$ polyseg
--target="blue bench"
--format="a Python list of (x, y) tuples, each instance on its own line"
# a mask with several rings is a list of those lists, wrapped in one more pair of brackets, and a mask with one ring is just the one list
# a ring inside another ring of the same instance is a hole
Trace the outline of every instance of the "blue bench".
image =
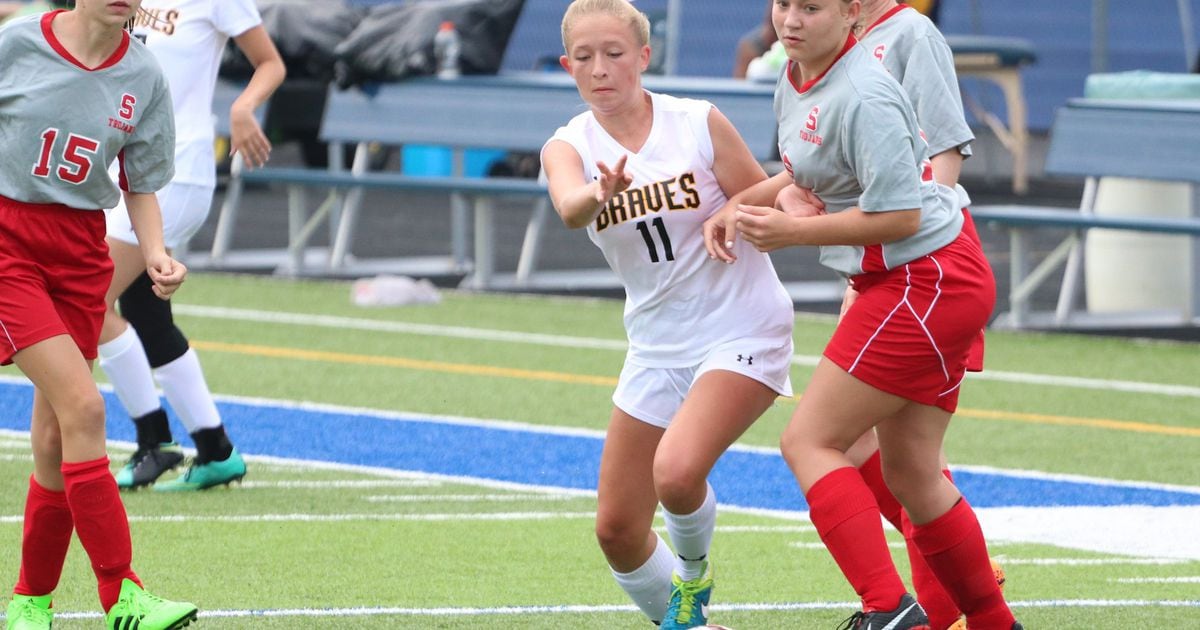
[(994, 83), (1003, 93), (1007, 115), (1007, 124), (972, 98), (969, 92), (963, 91), (964, 106), (981, 122), (988, 126), (1013, 158), (1013, 192), (1023, 195), (1028, 189), (1028, 176), (1029, 144), (1027, 124), (1027, 107), (1020, 74), (1022, 68), (1035, 62), (1037, 57), (1032, 44), (1020, 38), (970, 35), (947, 35), (946, 39), (953, 53), (955, 68), (959, 78), (975, 78)]
[[(490, 148), (537, 153), (556, 128), (586, 109), (571, 78), (565, 74), (527, 72), (444, 80), (423, 77), (359, 90), (330, 91), (319, 134), (331, 147), (330, 169), (283, 168), (271, 167), (232, 175), (231, 192), (248, 182), (285, 186), (289, 199), (289, 236), (286, 251), (233, 251), (231, 236), (238, 212), (238, 194), (228, 194), (219, 214), (217, 232), (209, 257), (194, 261), (199, 268), (266, 268), (280, 273), (354, 276), (384, 272), (423, 275), (464, 274), (464, 286), (475, 288), (547, 288), (619, 286), (610, 269), (557, 271), (537, 269), (539, 244), (547, 221), (556, 221), (544, 186), (531, 179), (462, 177), (462, 152), (468, 148)], [(352, 256), (352, 246), (365, 190), (442, 191), (451, 196), (451, 245), (446, 256), (396, 258), (369, 260)], [(708, 99), (729, 117), (759, 160), (769, 160), (776, 146), (772, 87), (735, 80), (645, 76), (644, 85), (649, 89), (678, 96)], [(456, 173), (448, 177), (423, 177), (394, 172), (367, 171), (370, 144), (388, 145), (429, 144), (449, 146), (455, 151)], [(504, 196), (529, 198), (531, 213), (516, 273), (496, 274), (494, 266), (494, 200)], [(328, 222), (332, 245), (327, 249), (311, 246), (312, 236)], [(306, 191), (313, 188), (328, 189), (325, 199), (313, 211), (308, 207)], [(351, 167), (341, 164), (342, 146), (357, 146)], [(828, 298), (836, 293), (833, 282), (819, 288)], [(474, 230), (467, 229), (473, 212)], [(474, 233), (473, 247), (468, 241), (468, 233)], [(802, 287), (809, 294), (814, 287)]]
[[(1075, 99), (1057, 111), (1051, 131), (1051, 142), (1044, 169), (1049, 176), (1087, 178), (1080, 211), (1018, 205), (976, 206), (970, 210), (979, 223), (1000, 226), (1010, 233), (1010, 312), (1001, 315), (995, 325), (1013, 328), (1171, 326), (1196, 326), (1200, 307), (1200, 219), (1195, 190), (1200, 178), (1200, 103), (1193, 101), (1110, 101)], [(1083, 272), (1084, 245), (1090, 229), (1131, 231), (1191, 237), (1192, 286), (1178, 289), (1190, 293), (1182, 312), (1139, 312), (1099, 315), (1078, 309), (1075, 302)], [(1097, 180), (1105, 176), (1191, 184), (1191, 217), (1153, 216), (1152, 209), (1132, 207), (1118, 215), (1095, 215)], [(1035, 313), (1030, 310), (1030, 297), (1059, 267), (1064, 267), (1057, 306), (1053, 313)], [(1066, 237), (1036, 266), (1031, 266), (1028, 240), (1029, 230), (1066, 230)]]

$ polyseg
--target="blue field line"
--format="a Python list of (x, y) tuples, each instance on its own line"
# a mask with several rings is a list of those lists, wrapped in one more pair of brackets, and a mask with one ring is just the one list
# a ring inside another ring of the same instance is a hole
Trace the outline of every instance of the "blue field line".
[[(603, 440), (594, 435), (439, 420), (413, 415), (222, 400), (217, 403), (233, 439), (243, 453), (356, 465), (540, 486), (594, 491)], [(1035, 477), (1027, 473), (1013, 474), (957, 470), (954, 481), (975, 507), (1024, 507), (1133, 505), (1156, 506), (1200, 505), (1200, 491), (1188, 488), (1155, 487), (1124, 482), (1080, 481)], [(721, 503), (752, 509), (800, 511), (808, 509), (791, 474), (779, 454), (752, 450), (731, 450), (720, 459), (710, 478)], [(0, 378), (0, 429), (27, 430), (33, 389), (27, 382)], [(110, 439), (135, 441), (133, 426), (112, 393), (105, 392)], [(176, 436), (184, 434), (175, 423)]]

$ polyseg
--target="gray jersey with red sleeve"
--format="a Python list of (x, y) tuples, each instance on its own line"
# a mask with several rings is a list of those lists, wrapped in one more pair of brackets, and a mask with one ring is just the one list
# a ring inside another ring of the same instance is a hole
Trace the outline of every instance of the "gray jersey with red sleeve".
[(821, 263), (846, 275), (889, 270), (952, 243), (961, 230), (963, 219), (954, 190), (935, 184), (927, 147), (905, 92), (876, 59), (851, 38), (836, 61), (825, 73), (800, 86), (793, 80), (792, 63), (782, 74), (776, 89), (775, 108), (779, 129), (780, 156), (797, 185), (813, 190), (825, 203), (828, 214), (859, 206), (864, 213), (920, 209), (921, 221), (917, 234), (897, 241), (863, 246), (838, 245), (821, 247)]
[(153, 193), (165, 185), (173, 177), (174, 125), (168, 86), (159, 65), (142, 44), (122, 32), (122, 41), (110, 58), (95, 68), (84, 67), (56, 38), (50, 25), (59, 10), (10, 22), (0, 33), (0, 129), (0, 195), (27, 203), (55, 203), (78, 209), (95, 210), (115, 206), (121, 194), (106, 170), (115, 159), (120, 161), (119, 187), (130, 192)]
[(866, 30), (860, 42), (903, 86), (911, 102), (930, 148), (931, 156), (956, 147), (965, 157), (971, 154), (969, 144), (975, 137), (966, 122), (951, 49), (942, 34), (928, 18), (916, 10), (905, 5), (899, 5)]

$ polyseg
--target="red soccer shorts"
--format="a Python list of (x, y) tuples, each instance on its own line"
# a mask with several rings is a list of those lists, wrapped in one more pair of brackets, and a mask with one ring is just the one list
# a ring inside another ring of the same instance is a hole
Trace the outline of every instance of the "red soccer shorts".
[(851, 281), (860, 295), (840, 322), (824, 352), (826, 357), (860, 380), (878, 389), (922, 404), (935, 405), (951, 413), (956, 409), (959, 387), (967, 367), (968, 353), (978, 339), (991, 314), (995, 300), (995, 284), (991, 269), (977, 242), (964, 233), (942, 249), (888, 271), (856, 275)]
[(31, 204), (0, 197), (0, 365), (8, 365), (16, 352), (53, 336), (69, 333), (86, 359), (95, 359), (105, 308), (104, 298), (111, 280), (113, 268), (105, 241), (105, 218), (103, 212), (72, 209), (58, 204)]

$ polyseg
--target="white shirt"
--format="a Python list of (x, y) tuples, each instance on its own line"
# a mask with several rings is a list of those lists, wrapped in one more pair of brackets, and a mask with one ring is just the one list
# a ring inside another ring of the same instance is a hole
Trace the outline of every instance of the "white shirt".
[(598, 179), (597, 160), (611, 166), (627, 154), (626, 173), (633, 177), (628, 189), (614, 197), (586, 230), (624, 285), (627, 294), (624, 321), (630, 344), (627, 362), (646, 367), (682, 367), (700, 364), (715, 345), (739, 338), (787, 339), (791, 335), (793, 320), (792, 304), (768, 257), (739, 239), (736, 251), (739, 260), (733, 266), (710, 260), (704, 246), (702, 224), (728, 201), (712, 170), (714, 154), (707, 120), (712, 106), (709, 102), (652, 94), (653, 124), (643, 148), (634, 154), (622, 146), (605, 131), (589, 110), (556, 131), (552, 139), (566, 141), (580, 154), (586, 180)]
[(242, 34), (261, 23), (261, 18), (253, 0), (144, 0), (140, 8), (153, 19), (140, 14), (135, 20), (133, 35), (143, 40), (162, 66), (170, 87), (176, 122), (175, 182), (213, 186), (215, 182), (215, 159), (213, 147), (215, 132), (212, 102), (222, 51), (228, 39)]

